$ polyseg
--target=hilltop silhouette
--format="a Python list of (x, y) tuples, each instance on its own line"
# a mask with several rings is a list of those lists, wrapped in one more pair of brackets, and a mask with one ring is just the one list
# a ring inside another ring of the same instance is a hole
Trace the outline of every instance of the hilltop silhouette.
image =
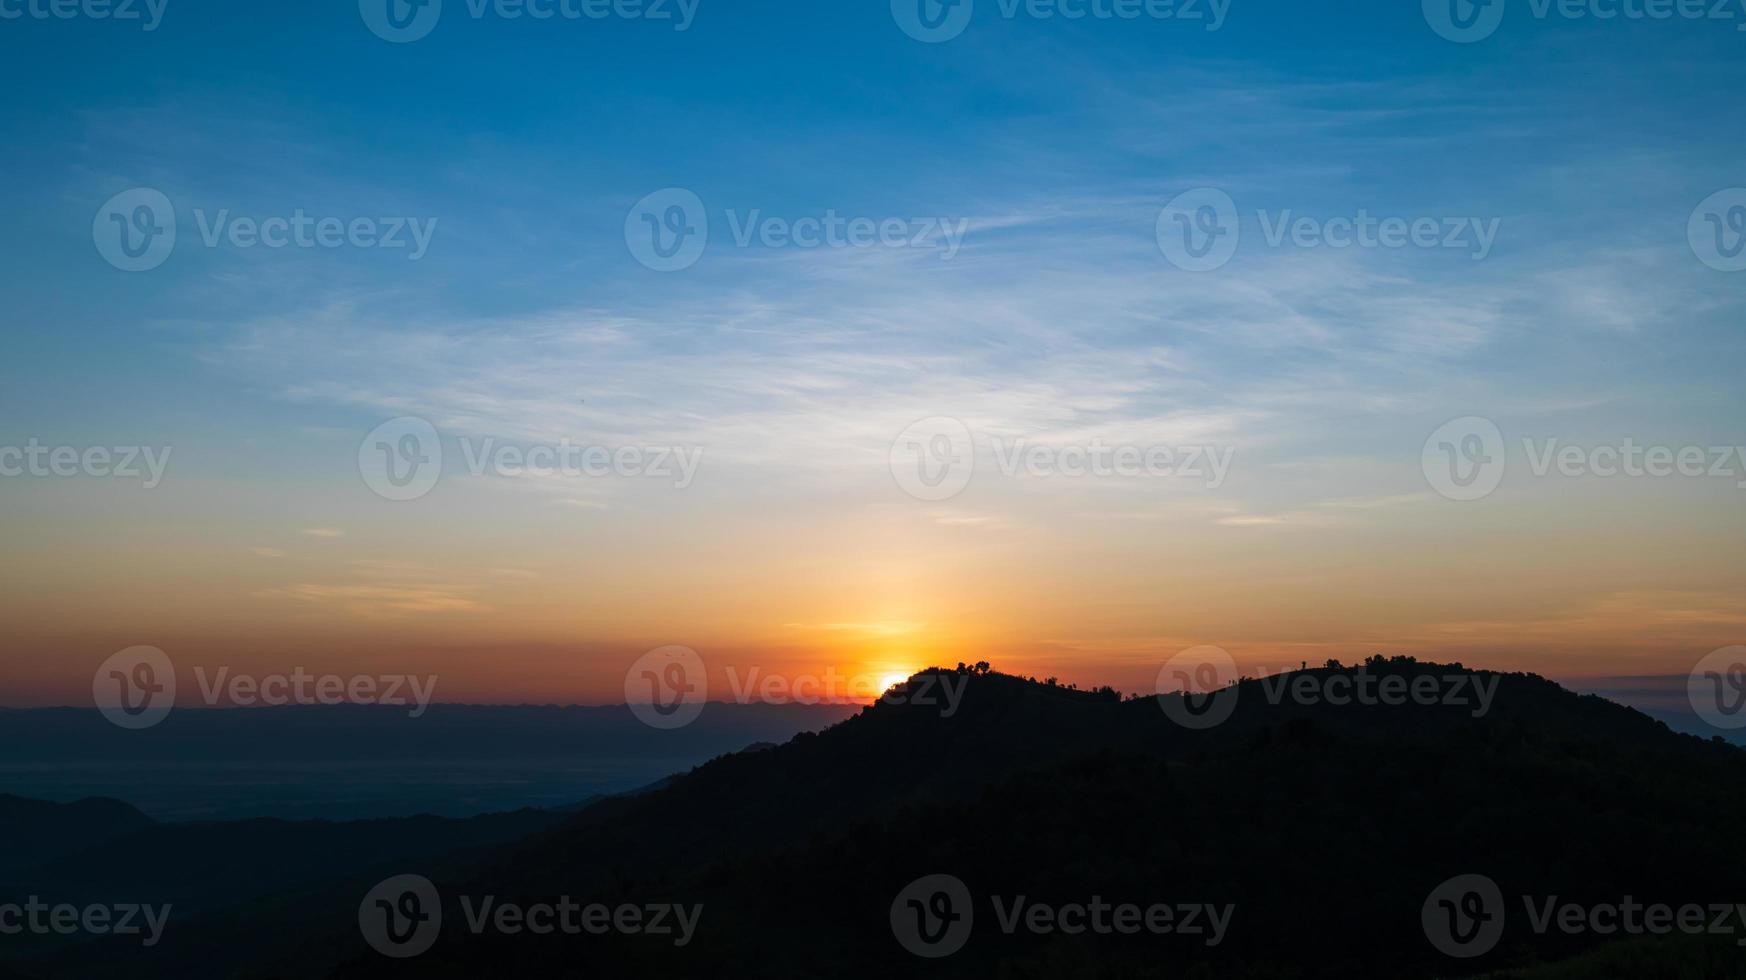
[[(444, 928), (428, 953), (400, 962), (373, 953), (357, 935), (357, 902), (383, 871), (335, 876), (328, 890), (303, 889), (295, 902), (261, 901), (173, 931), (151, 958), (91, 945), (40, 965), (46, 975), (186, 975), (193, 963), (243, 976), (1008, 977), (1741, 977), (1746, 954), (1734, 939), (1538, 933), (1514, 923), (1494, 949), (1472, 960), (1451, 960), (1428, 942), (1420, 912), (1432, 890), (1455, 875), (1485, 874), (1508, 896), (1554, 895), (1571, 902), (1734, 902), (1746, 886), (1746, 751), (1679, 733), (1631, 709), (1525, 674), (1500, 674), (1395, 657), (1235, 684), (1228, 719), (1200, 731), (1181, 726), (1153, 698), (1078, 690), (974, 667), (931, 669), (842, 724), (779, 745), (725, 755), (639, 795), (603, 799), (508, 844), (392, 870), (425, 873), (443, 894)], [(503, 901), (701, 902), (705, 911), (694, 940), (683, 947), (625, 935), (470, 935), (456, 897), (489, 894)], [(1203, 902), (1235, 906), (1228, 936), (1215, 947), (1180, 935), (1042, 935), (997, 929), (986, 895), (1046, 902)], [(973, 938), (951, 957), (921, 960), (893, 939), (892, 900), (913, 880), (938, 873), (959, 878), (980, 900)], [(1282, 681), (1382, 678), (1491, 687), (1484, 711), (1469, 703), (1338, 704), (1277, 697)], [(953, 706), (916, 702), (919, 688), (951, 683), (960, 692)]]

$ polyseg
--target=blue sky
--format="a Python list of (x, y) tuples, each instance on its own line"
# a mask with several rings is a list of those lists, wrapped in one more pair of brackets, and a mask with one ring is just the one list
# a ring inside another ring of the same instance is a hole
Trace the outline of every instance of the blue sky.
[[(1238, 446), (1246, 466), (1226, 489), (1200, 496), (1078, 486), (1035, 495), (988, 490), (918, 514), (946, 528), (1087, 525), (1141, 542), (1159, 515), (1250, 529), (1303, 526), (1323, 536), (1269, 543), (1195, 538), (1195, 547), (1261, 562), (1376, 537), (1341, 566), (1402, 564), (1463, 539), (1519, 548), (1523, 526), (1581, 551), (1621, 520), (1633, 542), (1700, 543), (1742, 529), (1732, 482), (1588, 487), (1511, 477), (1502, 500), (1451, 513), (1427, 493), (1418, 454), (1430, 431), (1456, 415), (1494, 418), (1509, 438), (1745, 445), (1740, 379), (1745, 279), (1698, 262), (1685, 233), (1697, 202), (1746, 181), (1746, 11), (1729, 21), (1541, 19), (1513, 0), (1494, 36), (1466, 45), (1439, 38), (1416, 3), (1232, 3), (1225, 23), (1008, 18), (982, 0), (963, 35), (940, 45), (911, 40), (884, 3), (702, 2), (687, 31), (648, 21), (475, 18), (453, 0), (427, 38), (393, 45), (367, 30), (356, 3), (260, 5), (171, 0), (157, 29), (83, 19), (0, 20), (0, 76), (14, 96), (0, 112), (1, 285), (8, 300), (0, 352), (5, 441), (175, 444), (181, 492), (141, 501), (104, 489), (22, 486), (7, 505), (20, 520), (69, 527), (92, 556), (105, 532), (204, 543), (203, 575), (222, 575), (225, 549), (267, 548), (308, 526), (380, 531), (354, 561), (433, 561), (415, 528), (433, 514), (477, 537), (455, 546), (467, 555), (561, 522), (583, 549), (635, 549), (687, 514), (767, 533), (771, 507), (805, 521), (887, 514), (891, 438), (915, 418), (951, 415), (979, 432)], [(676, 501), (622, 486), (455, 493), (421, 513), (385, 509), (358, 487), (354, 447), (371, 426), (399, 414), (428, 418), (447, 434), (708, 446), (710, 487)], [(386, 250), (201, 247), (195, 213), (268, 217), (300, 210), (314, 216), (434, 219), (428, 255)], [(1497, 242), (1481, 262), (1462, 250), (1269, 247), (1256, 213), (1334, 218), (1369, 214), (1494, 222)], [(788, 220), (823, 215), (967, 222), (961, 250), (741, 248), (730, 227), (753, 212)], [(178, 212), (177, 250), (150, 273), (112, 269), (93, 246), (91, 217), (113, 195), (140, 186), (163, 191)], [(625, 215), (643, 196), (670, 186), (694, 191), (710, 213), (710, 247), (693, 267), (668, 274), (644, 268), (625, 245)], [(1229, 193), (1241, 217), (1243, 245), (1222, 269), (1190, 274), (1161, 255), (1155, 222), (1172, 197), (1205, 186)], [(1708, 562), (1680, 581), (1668, 563), (1545, 593), (1563, 611), (1664, 587), (1716, 610), (1746, 585), (1739, 562)], [(1094, 558), (1055, 541), (1029, 554)], [(67, 545), (33, 531), (24, 551)]]
[[(109, 23), (20, 20), (6, 23), (12, 90), (32, 93), (6, 109), (7, 291), (27, 329), (10, 332), (12, 350), (82, 374), (145, 362), (177, 373), (249, 319), (348, 305), (389, 317), (508, 318), (585, 306), (638, 315), (819, 286), (823, 273), (777, 256), (729, 254), (719, 222), (714, 260), (684, 277), (650, 276), (631, 261), (620, 236), (622, 213), (643, 194), (669, 185), (693, 188), (713, 208), (781, 214), (946, 215), (1025, 222), (971, 239), (967, 278), (1000, 288), (1003, 270), (1050, 261), (1066, 270), (1109, 254), (1144, 262), (1156, 208), (1180, 189), (1211, 184), (1233, 190), (1241, 205), (1329, 215), (1367, 206), (1373, 213), (1482, 215), (1504, 220), (1497, 264), (1554, 276), (1661, 250), (1678, 263), (1685, 212), (1709, 192), (1740, 183), (1739, 33), (1723, 22), (1538, 22), (1520, 15), (1483, 43), (1456, 46), (1432, 34), (1414, 5), (1235, 5), (1219, 32), (1180, 22), (1004, 21), (990, 0), (967, 32), (946, 45), (918, 45), (896, 29), (883, 3), (800, 10), (789, 4), (704, 5), (683, 34), (649, 22), (470, 19), (459, 1), (427, 39), (393, 46), (368, 33), (351, 3), (291, 11), (172, 2), (154, 33)], [(183, 252), (157, 275), (125, 277), (93, 260), (86, 215), (115, 190), (159, 186), (184, 210), (424, 215), (440, 221), (432, 255), (417, 264), (348, 249), (313, 255)], [(1492, 302), (1505, 274), (1436, 254), (1421, 262), (1370, 261), (1417, 284)], [(1133, 342), (1186, 313), (1140, 300), (1108, 329)], [(1672, 303), (1646, 294), (1713, 287), (1698, 268), (1616, 299), (1654, 309)], [(55, 372), (27, 371), (7, 385), (56, 384)], [(1166, 291), (1164, 267), (1137, 285)], [(68, 418), (47, 389), (34, 402)], [(225, 385), (224, 372), (208, 372), (200, 386)]]

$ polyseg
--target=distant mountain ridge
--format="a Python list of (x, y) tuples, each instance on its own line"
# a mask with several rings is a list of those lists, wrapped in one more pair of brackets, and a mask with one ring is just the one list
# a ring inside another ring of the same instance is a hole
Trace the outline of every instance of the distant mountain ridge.
[(403, 707), (358, 705), (177, 709), (156, 726), (136, 732), (118, 728), (93, 709), (29, 709), (0, 713), (0, 786), (19, 796), (64, 801), (96, 795), (125, 800), (156, 819), (195, 821), (250, 818), (349, 820), (430, 813), (457, 818), (527, 806), (553, 809), (589, 796), (628, 791), (754, 742), (782, 742), (798, 731), (822, 729), (853, 714), (859, 707), (836, 705), (709, 703), (693, 724), (666, 732), (648, 727), (624, 706), (586, 707), (434, 705), (415, 719)]
[(67, 854), (102, 844), (152, 826), (153, 821), (134, 807), (115, 799), (89, 798), (68, 803), (56, 803), (0, 794), (0, 837), (10, 844), (0, 849), (0, 879), (13, 872), (50, 861)]

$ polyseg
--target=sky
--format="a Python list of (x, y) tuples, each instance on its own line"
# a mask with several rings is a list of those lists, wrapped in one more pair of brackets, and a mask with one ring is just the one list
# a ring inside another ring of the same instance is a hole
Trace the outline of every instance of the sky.
[[(1465, 5), (1411, 4), (1045, 2), (633, 3), (252, 4), (165, 0), (122, 21), (77, 4), (0, 0), (0, 211), (0, 620), (0, 706), (89, 703), (93, 670), (116, 650), (150, 644), (184, 667), (440, 675), (439, 701), (599, 703), (624, 699), (625, 673), (644, 651), (676, 644), (696, 650), (714, 674), (879, 676), (957, 660), (1143, 692), (1179, 650), (1216, 645), (1250, 671), (1397, 652), (1565, 678), (1683, 674), (1712, 649), (1746, 641), (1744, 318), (1746, 4), (1695, 19), (1651, 3)], [(1631, 448), (1662, 451), (1662, 476), (1615, 472)], [(529, 473), (517, 457), (541, 448), (577, 466)], [(58, 446), (81, 454), (67, 476), (45, 461)]]

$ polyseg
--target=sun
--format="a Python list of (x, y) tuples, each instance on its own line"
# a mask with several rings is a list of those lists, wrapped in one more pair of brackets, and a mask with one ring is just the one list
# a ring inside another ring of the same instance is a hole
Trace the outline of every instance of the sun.
[(909, 679), (910, 675), (905, 673), (893, 673), (883, 677), (880, 682), (880, 694), (890, 690), (894, 687), (906, 683)]

